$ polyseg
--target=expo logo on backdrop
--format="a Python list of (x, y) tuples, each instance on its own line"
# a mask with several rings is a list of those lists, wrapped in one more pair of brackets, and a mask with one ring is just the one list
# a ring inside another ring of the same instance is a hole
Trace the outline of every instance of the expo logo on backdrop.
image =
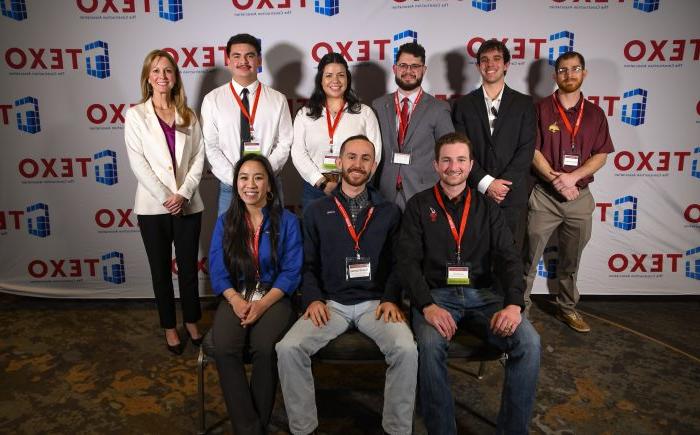
[(121, 284), (125, 282), (126, 278), (124, 260), (124, 255), (120, 252), (116, 251), (112, 251), (94, 258), (39, 259), (31, 260), (27, 266), (27, 271), (30, 276), (36, 280), (40, 280), (44, 282), (63, 282), (67, 281), (76, 282), (82, 281), (86, 278), (100, 278), (106, 282), (116, 284)]
[(123, 130), (124, 126), (126, 112), (128, 108), (138, 103), (93, 103), (87, 106), (85, 114), (87, 119), (90, 124), (90, 130)]
[(394, 4), (391, 9), (434, 8), (443, 8), (448, 7), (451, 5), (457, 4), (461, 7), (466, 3), (471, 4), (472, 8), (485, 12), (490, 12), (496, 10), (497, 0), (470, 0), (472, 1), (454, 0), (449, 1), (443, 0), (393, 0)]
[[(163, 50), (168, 52), (173, 58), (183, 74), (188, 73), (200, 73), (207, 72), (216, 66), (216, 59), (219, 55), (223, 66), (228, 66), (229, 62), (228, 54), (226, 50), (226, 46), (202, 46), (198, 47), (164, 47)], [(261, 38), (257, 38), (261, 48), (261, 56), (263, 44)], [(262, 65), (257, 68), (258, 73), (262, 73)]]
[[(494, 38), (501, 40), (508, 48), (511, 54), (511, 64), (520, 65), (524, 64), (526, 60), (530, 61), (540, 59), (546, 55), (550, 65), (554, 65), (555, 60), (562, 54), (574, 50), (574, 33), (567, 30), (562, 30), (549, 35), (548, 37), (504, 37)], [(476, 54), (480, 45), (486, 40), (492, 37), (487, 38), (476, 36), (469, 39), (466, 44), (466, 51), (471, 63), (476, 63)]]
[(674, 252), (630, 253), (615, 252), (608, 258), (607, 265), (610, 273), (608, 277), (617, 278), (662, 278), (665, 273), (683, 273), (686, 278), (696, 280), (700, 280), (700, 246), (683, 251)]
[(311, 49), (311, 56), (315, 62), (319, 62), (322, 57), (327, 54), (333, 52), (337, 52), (343, 56), (347, 62), (355, 62), (384, 61), (390, 58), (394, 63), (399, 47), (405, 43), (418, 41), (418, 33), (412, 29), (407, 29), (394, 34), (391, 38), (379, 38), (358, 40), (342, 41), (321, 41), (314, 44)]
[(673, 68), (682, 67), (685, 62), (697, 62), (700, 58), (700, 39), (695, 38), (693, 39), (663, 39), (641, 40), (637, 39), (628, 41), (624, 46), (623, 51), (623, 55), (626, 62), (624, 67), (629, 68)]
[(616, 171), (615, 176), (622, 176), (666, 177), (672, 174), (682, 174), (690, 167), (690, 176), (700, 180), (700, 169), (698, 166), (700, 159), (700, 146), (692, 151), (659, 151), (621, 150), (616, 152), (614, 158), (613, 163)]
[[(209, 272), (208, 269), (208, 257), (204, 256), (206, 257), (199, 258), (197, 262), (197, 271), (200, 279), (208, 279)], [(171, 272), (174, 277), (177, 278), (178, 270), (177, 264), (177, 260), (174, 256), (171, 261)]]
[(115, 233), (138, 232), (139, 230), (137, 218), (133, 213), (133, 209), (129, 208), (125, 209), (115, 208), (117, 209), (103, 208), (96, 211), (94, 217), (95, 223), (98, 228), (97, 233)]
[(50, 184), (73, 183), (76, 179), (92, 177), (94, 174), (94, 181), (100, 184), (111, 186), (118, 183), (117, 159), (117, 152), (107, 149), (96, 153), (91, 157), (30, 158), (25, 158), (19, 161), (18, 166), (19, 175), (23, 178), (22, 184), (39, 184), (43, 183)]
[(18, 231), (22, 231), (26, 230), (28, 234), (41, 238), (49, 237), (51, 233), (50, 226), (49, 207), (47, 204), (39, 202), (28, 206), (19, 210), (0, 210), (0, 235), (6, 235), (10, 230)]
[(634, 88), (623, 93), (623, 96), (615, 95), (606, 95), (602, 96), (598, 95), (586, 96), (587, 99), (601, 108), (608, 117), (614, 116), (619, 103), (621, 107), (620, 112), (620, 122), (636, 127), (644, 124), (646, 119), (647, 103), (648, 91), (641, 88)]
[[(305, 9), (312, 4), (312, 0), (231, 0), (233, 7), (236, 11), (234, 15), (238, 17), (255, 16), (290, 15), (296, 10)], [(314, 13), (324, 16), (331, 17), (340, 14), (340, 0), (313, 0), (313, 9)]]
[(161, 19), (172, 22), (176, 22), (183, 19), (183, 0), (75, 0), (75, 6), (81, 14), (80, 18), (88, 20), (131, 20), (136, 18), (138, 13), (149, 14), (152, 12), (152, 6), (157, 2), (158, 15)]
[(539, 261), (537, 267), (537, 276), (552, 280), (557, 278), (558, 252), (558, 246), (548, 246), (543, 252), (543, 256)]
[(88, 76), (102, 79), (110, 77), (110, 63), (108, 43), (100, 40), (85, 44), (82, 48), (29, 48), (11, 47), (5, 50), (4, 61), (11, 71), (9, 75), (21, 76), (25, 75), (62, 76), (66, 71), (77, 70), (83, 65)]
[(633, 10), (649, 13), (656, 11), (660, 5), (660, 0), (550, 0), (552, 4), (548, 5), (550, 9), (569, 10), (569, 9), (582, 10), (603, 10), (608, 9), (610, 4), (615, 5), (632, 5)]
[(39, 109), (39, 102), (37, 98), (28, 96), (15, 100), (13, 104), (0, 104), (0, 113), (2, 125), (6, 126), (10, 124), (11, 111), (15, 111), (16, 126), (18, 130), (28, 133), (33, 134), (37, 133), (41, 131)]
[(612, 221), (613, 227), (625, 231), (635, 230), (637, 227), (638, 203), (638, 197), (629, 195), (617, 198), (612, 202), (596, 202), (596, 208), (600, 209), (600, 213), (599, 217), (601, 222), (609, 222), (610, 212), (612, 215)]

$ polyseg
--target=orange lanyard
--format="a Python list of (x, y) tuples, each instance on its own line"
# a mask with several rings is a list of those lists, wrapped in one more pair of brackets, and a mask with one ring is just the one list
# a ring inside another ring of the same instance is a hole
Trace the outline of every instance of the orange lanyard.
[(573, 151), (575, 144), (575, 137), (578, 132), (579, 131), (583, 115), (585, 104), (582, 96), (581, 106), (573, 129), (567, 117), (563, 108), (556, 98), (556, 92), (552, 96), (554, 103), (557, 108), (561, 118), (566, 128), (570, 135), (571, 139), (572, 151)]
[(447, 211), (437, 185), (434, 185), (434, 194), (439, 205), (442, 209), (449, 223), (450, 229), (457, 246), (457, 260), (460, 261), (461, 251), (461, 242), (466, 230), (467, 219), (470, 208), (471, 198), (471, 191), (468, 190), (461, 219), (459, 232), (458, 233), (454, 222), (451, 216)]
[(333, 137), (336, 129), (342, 117), (344, 111), (345, 103), (343, 102), (341, 109), (336, 116), (332, 124), (331, 121), (331, 117), (329, 107), (326, 101), (326, 115), (327, 125), (329, 137), (329, 141), (332, 149), (333, 143)]
[(264, 222), (264, 218), (263, 221), (258, 228), (254, 229), (252, 221), (248, 213), (246, 213), (246, 219), (247, 225), (253, 237), (249, 237), (248, 243), (249, 247), (253, 260), (256, 270), (256, 280), (259, 281), (260, 279), (259, 250), (259, 245), (261, 232)]
[(362, 235), (367, 227), (370, 220), (373, 215), (374, 211), (374, 206), (369, 209), (367, 217), (361, 230), (359, 233), (356, 233), (355, 229), (349, 216), (347, 212), (339, 200), (335, 196), (334, 198), (337, 207), (342, 215), (344, 219), (346, 224), (347, 230), (349, 234), (355, 243), (354, 249), (355, 249), (357, 257), (359, 258), (359, 253), (360, 249), (359, 245), (359, 241)]
[[(399, 102), (399, 95), (398, 90), (395, 94), (394, 103), (395, 101), (395, 111), (398, 117), (398, 137), (404, 139), (410, 122), (410, 117), (404, 125), (401, 115), (401, 110)], [(411, 114), (415, 109), (418, 104), (423, 94), (422, 87), (419, 91), (415, 101), (413, 104), (413, 110), (411, 110)], [(403, 141), (399, 141), (400, 149), (403, 145)]]
[(254, 102), (251, 114), (249, 114), (242, 101), (238, 94), (236, 92), (231, 82), (228, 83), (235, 99), (242, 113), (248, 120), (251, 132), (255, 131), (253, 126), (257, 110), (259, 100), (261, 92), (262, 84), (259, 83), (255, 94)]

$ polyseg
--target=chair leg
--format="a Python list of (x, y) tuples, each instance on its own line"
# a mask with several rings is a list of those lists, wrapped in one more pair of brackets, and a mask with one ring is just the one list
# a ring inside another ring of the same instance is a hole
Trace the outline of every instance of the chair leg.
[(485, 373), (486, 367), (486, 361), (480, 361), (477, 375), (477, 379), (481, 380), (483, 377)]
[(198, 406), (199, 410), (198, 435), (202, 435), (206, 434), (205, 416), (204, 379), (204, 370), (206, 366), (206, 362), (204, 354), (202, 347), (200, 347), (197, 363), (198, 401), (199, 401)]

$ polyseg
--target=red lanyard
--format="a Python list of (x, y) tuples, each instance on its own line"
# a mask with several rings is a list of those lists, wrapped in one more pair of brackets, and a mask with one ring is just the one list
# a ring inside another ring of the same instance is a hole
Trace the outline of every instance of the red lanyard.
[[(401, 115), (401, 110), (399, 102), (399, 93), (398, 90), (395, 94), (394, 103), (395, 101), (395, 111), (398, 117), (398, 138), (404, 138), (407, 131), (410, 120), (410, 116), (406, 123), (404, 125)], [(423, 94), (422, 88), (420, 88), (418, 94), (414, 103), (413, 104), (413, 108), (412, 112), (418, 104)], [(399, 145), (403, 145), (402, 143)]]
[(575, 137), (579, 130), (581, 123), (583, 115), (585, 105), (585, 101), (583, 101), (583, 95), (581, 98), (582, 100), (577, 119), (573, 128), (572, 127), (567, 117), (563, 108), (556, 98), (556, 92), (552, 96), (554, 103), (558, 110), (564, 124), (566, 128), (570, 135), (571, 139), (572, 151), (575, 144)]
[(262, 84), (259, 83), (255, 93), (255, 97), (251, 114), (249, 114), (243, 104), (242, 100), (236, 92), (231, 82), (228, 83), (235, 99), (243, 115), (248, 119), (251, 133), (254, 131), (254, 127), (253, 127), (258, 105), (259, 99), (261, 92)]
[(451, 216), (446, 209), (441, 195), (438, 186), (434, 185), (434, 194), (438, 203), (444, 212), (449, 224), (451, 232), (457, 245), (457, 260), (460, 261), (461, 249), (461, 242), (466, 230), (467, 219), (470, 208), (471, 196), (471, 191), (468, 190), (461, 219), (459, 233), (458, 233), (454, 222)]
[(254, 264), (256, 269), (256, 280), (260, 281), (259, 251), (259, 244), (261, 232), (264, 221), (264, 218), (263, 221), (258, 228), (254, 230), (253, 224), (251, 219), (248, 213), (246, 212), (246, 221), (250, 232), (252, 233), (253, 237), (249, 237), (248, 242), (249, 248), (252, 255)]
[(354, 248), (358, 257), (360, 249), (359, 245), (359, 241), (369, 222), (372, 216), (374, 211), (374, 206), (369, 209), (367, 217), (361, 230), (358, 235), (356, 232), (351, 220), (347, 212), (339, 200), (335, 196), (334, 198), (337, 207), (341, 213), (345, 221), (348, 232), (351, 237), (355, 243), (355, 247)]
[(341, 107), (341, 109), (336, 116), (332, 124), (331, 121), (331, 117), (329, 107), (326, 101), (326, 115), (327, 125), (329, 137), (329, 141), (332, 149), (333, 141), (333, 136), (343, 114), (343, 110), (345, 106), (345, 102)]

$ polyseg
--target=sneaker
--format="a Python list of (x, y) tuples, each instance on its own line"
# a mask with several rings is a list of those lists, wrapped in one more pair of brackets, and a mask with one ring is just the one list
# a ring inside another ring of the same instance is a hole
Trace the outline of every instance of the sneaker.
[(586, 323), (578, 312), (575, 311), (567, 312), (560, 310), (555, 314), (557, 319), (563, 322), (576, 331), (582, 333), (586, 333), (591, 331), (590, 326)]

